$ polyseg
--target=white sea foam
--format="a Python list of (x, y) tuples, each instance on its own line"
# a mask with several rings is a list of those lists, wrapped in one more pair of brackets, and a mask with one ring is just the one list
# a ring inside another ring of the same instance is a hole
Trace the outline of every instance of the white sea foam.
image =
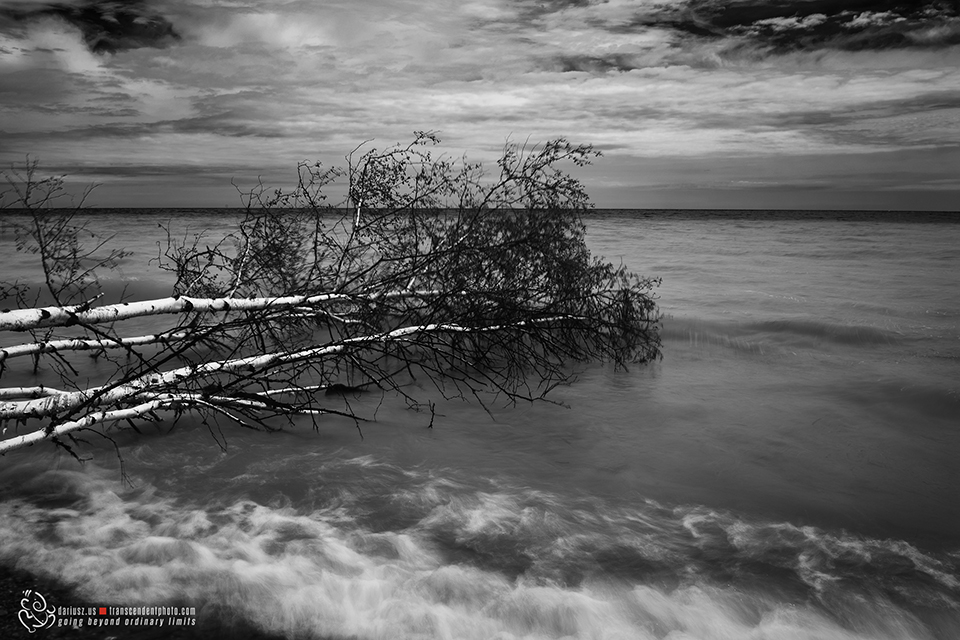
[[(342, 511), (336, 515), (322, 508), (308, 512), (240, 500), (221, 506), (178, 502), (147, 486), (133, 492), (91, 464), (84, 472), (45, 472), (29, 467), (18, 469), (29, 478), (21, 495), (0, 502), (0, 535), (3, 561), (71, 582), (86, 598), (126, 605), (183, 602), (198, 606), (203, 615), (238, 615), (266, 631), (293, 637), (417, 638), (563, 638), (667, 640), (927, 640), (936, 637), (912, 614), (879, 595), (837, 601), (785, 600), (748, 584), (715, 584), (695, 553), (685, 558), (678, 548), (700, 549), (721, 532), (750, 559), (767, 560), (772, 549), (806, 581), (837, 580), (826, 557), (845, 556), (867, 564), (875, 554), (900, 554), (950, 590), (956, 581), (937, 560), (904, 543), (842, 539), (813, 529), (775, 523), (752, 525), (727, 514), (702, 509), (676, 510), (672, 524), (660, 519), (671, 512), (651, 503), (639, 511), (593, 510), (583, 503), (566, 504), (556, 495), (505, 488), (498, 492), (471, 492), (452, 482), (439, 484), (424, 476), (422, 502), (433, 506), (412, 529), (374, 532), (344, 519)], [(680, 581), (671, 588), (641, 576), (601, 570), (604, 560), (672, 568)], [(496, 569), (497, 555), (501, 563), (527, 556), (531, 562), (516, 575)], [(52, 497), (37, 487), (61, 488), (69, 505), (51, 508), (44, 503)], [(448, 557), (452, 546), (483, 553), (490, 562)], [(561, 572), (581, 562), (581, 580), (564, 583)], [(372, 460), (354, 460), (367, 474), (378, 471)], [(403, 492), (416, 493), (415, 482)]]

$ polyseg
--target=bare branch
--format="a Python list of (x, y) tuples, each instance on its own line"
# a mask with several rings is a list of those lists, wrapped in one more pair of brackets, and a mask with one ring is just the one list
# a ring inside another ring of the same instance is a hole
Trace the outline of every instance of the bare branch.
[[(48, 440), (67, 446), (61, 438), (97, 426), (151, 421), (159, 410), (197, 414), (221, 447), (226, 445), (219, 419), (246, 428), (277, 430), (276, 420), (304, 416), (311, 424), (330, 414), (363, 421), (350, 397), (369, 390), (400, 396), (410, 407), (430, 411), (429, 427), (439, 418), (434, 401), (419, 392), (424, 380), (444, 397), (474, 400), (489, 411), (491, 401), (537, 400), (574, 376), (571, 364), (602, 360), (622, 366), (659, 357), (659, 314), (652, 291), (658, 283), (592, 257), (586, 247), (582, 215), (591, 206), (582, 185), (557, 165), (581, 166), (600, 154), (558, 139), (541, 145), (507, 143), (495, 169), (488, 174), (480, 165), (431, 155), (430, 147), (440, 142), (433, 132), (418, 132), (411, 143), (380, 149), (361, 144), (348, 155), (344, 170), (301, 162), (293, 191), (270, 190), (261, 182), (241, 195), (246, 209), (234, 232), (213, 240), (203, 233), (188, 237), (166, 227), (166, 247), (161, 246), (158, 265), (176, 278), (172, 297), (98, 306), (86, 288), (96, 280), (84, 261), (97, 256), (108, 267), (112, 256), (100, 241), (74, 250), (85, 226), (79, 218), (51, 218), (35, 208), (20, 249), (36, 252), (55, 305), (31, 304), (21, 283), (0, 283), (0, 292), (16, 298), (18, 308), (0, 313), (0, 332), (27, 331), (32, 340), (0, 349), (0, 376), (9, 359), (28, 356), (60, 376), (60, 390), (21, 380), (0, 391), (0, 420), (25, 425), (30, 432), (0, 441), (0, 453)], [(62, 182), (37, 180), (35, 164), (10, 179), (12, 197), (42, 205), (58, 195)], [(69, 357), (83, 350), (107, 361), (96, 381), (81, 383), (83, 367)], [(163, 330), (147, 335), (124, 335), (124, 321), (145, 316), (169, 322)], [(345, 175), (348, 194), (338, 207), (327, 204), (323, 189)]]

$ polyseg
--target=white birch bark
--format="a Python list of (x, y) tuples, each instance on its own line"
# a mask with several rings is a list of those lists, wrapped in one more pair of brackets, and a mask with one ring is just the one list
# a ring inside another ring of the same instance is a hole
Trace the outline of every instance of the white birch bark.
[(183, 340), (191, 336), (191, 332), (181, 331), (170, 332), (123, 338), (109, 339), (65, 339), (23, 344), (0, 349), (0, 363), (12, 358), (48, 353), (67, 351), (101, 351), (111, 349), (125, 349), (152, 344), (163, 344)]
[(354, 294), (336, 294), (330, 293), (307, 296), (296, 296), (249, 298), (198, 298), (183, 296), (124, 303), (88, 308), (84, 305), (69, 307), (50, 307), (0, 311), (0, 330), (24, 331), (38, 328), (109, 323), (144, 316), (198, 312), (219, 312), (267, 310), (319, 305), (333, 302), (368, 301), (409, 297), (421, 297), (437, 295), (439, 291), (397, 291), (388, 293)]

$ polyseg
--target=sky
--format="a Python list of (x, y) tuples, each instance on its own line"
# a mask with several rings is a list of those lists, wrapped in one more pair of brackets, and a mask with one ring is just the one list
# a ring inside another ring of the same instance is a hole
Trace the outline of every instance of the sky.
[(360, 143), (379, 148), (410, 140), (417, 129), (438, 132), (444, 153), (493, 163), (507, 140), (541, 142), (558, 137), (594, 145), (604, 156), (576, 174), (600, 208), (723, 208), (960, 210), (960, 0), (733, 0), (59, 0), (0, 0), (0, 166), (8, 168), (31, 155), (48, 174), (67, 174), (71, 185), (98, 184), (87, 204), (107, 207), (240, 206), (237, 187), (288, 184), (302, 159), (337, 166)]

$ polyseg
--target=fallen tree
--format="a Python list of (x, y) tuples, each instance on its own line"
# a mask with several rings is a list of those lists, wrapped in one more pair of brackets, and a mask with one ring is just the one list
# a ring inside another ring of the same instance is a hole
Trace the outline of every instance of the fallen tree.
[[(15, 224), (18, 248), (40, 255), (45, 297), (16, 282), (0, 282), (0, 292), (17, 307), (0, 312), (0, 336), (21, 335), (27, 340), (4, 340), (0, 349), (0, 380), (15, 358), (33, 358), (34, 372), (55, 371), (60, 385), (21, 384), (0, 389), (1, 453), (47, 440), (72, 452), (84, 430), (110, 438), (110, 430), (195, 412), (207, 420), (225, 419), (247, 428), (274, 430), (299, 416), (345, 415), (361, 421), (350, 405), (331, 397), (340, 391), (373, 388), (399, 395), (415, 408), (434, 411), (422, 388), (427, 383), (447, 398), (533, 400), (572, 377), (571, 363), (608, 360), (618, 366), (659, 357), (658, 312), (652, 292), (656, 282), (590, 256), (585, 244), (582, 214), (591, 206), (581, 184), (557, 165), (586, 165), (597, 153), (561, 140), (530, 148), (508, 143), (494, 171), (487, 173), (481, 165), (433, 157), (428, 147), (438, 141), (432, 134), (418, 134), (411, 144), (349, 155), (345, 170), (301, 163), (295, 189), (270, 191), (262, 185), (242, 194), (246, 208), (236, 231), (210, 246), (199, 237), (178, 240), (170, 230), (159, 264), (176, 278), (170, 298), (99, 305), (95, 265), (109, 268), (119, 257), (96, 238), (88, 249), (74, 212), (47, 208), (63, 189), (62, 179), (34, 180), (35, 164), (23, 175), (7, 176), (13, 203), (28, 210), (27, 221)], [(80, 351), (109, 362), (109, 374), (97, 384), (83, 386), (73, 361)], [(132, 317), (167, 321), (153, 333), (129, 336), (121, 330)], [(343, 203), (328, 205), (323, 190), (344, 177), (348, 193)]]

